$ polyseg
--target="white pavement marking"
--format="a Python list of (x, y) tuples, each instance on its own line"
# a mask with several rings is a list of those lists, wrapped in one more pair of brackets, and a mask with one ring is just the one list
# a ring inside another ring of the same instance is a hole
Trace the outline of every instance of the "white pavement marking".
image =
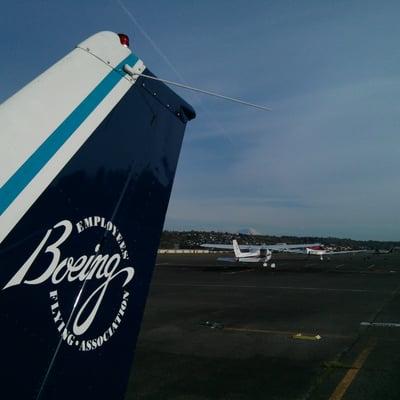
[(398, 328), (400, 328), (400, 323), (390, 322), (361, 322), (360, 325), (363, 326), (383, 327)]
[(304, 287), (277, 286), (271, 286), (249, 285), (240, 285), (218, 284), (210, 284), (206, 283), (202, 284), (189, 284), (167, 283), (163, 283), (161, 284), (155, 284), (152, 286), (160, 286), (183, 287), (198, 287), (221, 288), (242, 288), (257, 289), (288, 290), (311, 291), (336, 292), (364, 293), (391, 293), (391, 291), (383, 290), (379, 291), (379, 290), (353, 289), (334, 288)]
[(346, 264), (340, 264), (335, 267), (338, 268), (339, 268), (345, 265)]

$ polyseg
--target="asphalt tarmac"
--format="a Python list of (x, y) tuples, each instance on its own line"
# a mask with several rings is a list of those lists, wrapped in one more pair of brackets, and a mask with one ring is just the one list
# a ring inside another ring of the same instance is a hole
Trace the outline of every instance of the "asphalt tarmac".
[(127, 393), (126, 400), (139, 399), (325, 399), (333, 400), (378, 399), (400, 399), (400, 254), (376, 255), (358, 255), (338, 256), (322, 262), (316, 257), (288, 255), (275, 255), (276, 269), (239, 263), (229, 264), (217, 262), (215, 255), (163, 255), (158, 258)]

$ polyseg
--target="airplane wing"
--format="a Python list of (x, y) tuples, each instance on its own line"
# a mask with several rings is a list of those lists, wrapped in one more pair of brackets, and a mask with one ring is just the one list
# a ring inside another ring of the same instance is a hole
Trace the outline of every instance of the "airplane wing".
[[(208, 249), (221, 250), (233, 251), (233, 244), (216, 244), (208, 243), (206, 244), (202, 244), (201, 247), (208, 248)], [(253, 250), (257, 250), (264, 247), (260, 246), (248, 245), (240, 245), (240, 249), (248, 251)]]
[(285, 249), (281, 251), (285, 253), (302, 254), (307, 254), (307, 248), (302, 248), (298, 249)]
[(266, 247), (262, 247), (273, 251), (277, 251), (288, 252), (288, 250), (294, 250), (298, 249), (299, 250), (322, 245), (319, 243), (310, 243), (308, 244), (285, 244), (267, 245)]
[(123, 399), (128, 379), (174, 177), (186, 123), (195, 116), (194, 110), (163, 83), (142, 77), (134, 78), (124, 73), (126, 64), (139, 73), (152, 74), (145, 65), (127, 46), (127, 37), (110, 32), (101, 32), (84, 41), (65, 57), (0, 106), (0, 318), (1, 398), (8, 399), (68, 400), (73, 399)]
[[(284, 252), (291, 249), (306, 249), (307, 247), (311, 247), (320, 246), (320, 243), (313, 243), (311, 244), (281, 244), (269, 245), (265, 244), (261, 245), (244, 245), (240, 244), (240, 249), (249, 251), (264, 250), (269, 250), (279, 252)], [(208, 243), (206, 244), (202, 244), (201, 247), (212, 249), (221, 250), (233, 250), (233, 244), (214, 244)]]
[(325, 252), (324, 255), (334, 255), (347, 254), (364, 253), (370, 253), (373, 251), (369, 250), (349, 250), (345, 251), (333, 251)]
[[(217, 244), (207, 243), (205, 244), (201, 244), (201, 247), (208, 248), (208, 249), (223, 250), (232, 250), (233, 252), (233, 245), (231, 244)], [(242, 249), (242, 246), (241, 247)]]
[(368, 250), (356, 250), (334, 251), (326, 251), (322, 249), (320, 250), (310, 250), (306, 248), (304, 249), (289, 249), (285, 251), (286, 253), (303, 254), (322, 256), (328, 255), (330, 256), (347, 254), (364, 253), (371, 253), (374, 251)]

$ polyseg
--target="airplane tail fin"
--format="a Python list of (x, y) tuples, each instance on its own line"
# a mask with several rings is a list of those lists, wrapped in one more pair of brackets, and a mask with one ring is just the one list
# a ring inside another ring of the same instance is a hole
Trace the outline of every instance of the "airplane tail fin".
[(240, 248), (236, 239), (234, 239), (233, 242), (233, 248), (235, 256), (235, 257), (240, 258), (242, 255), (242, 251), (241, 253)]
[(151, 74), (141, 60), (126, 47), (126, 39), (111, 32), (101, 32), (86, 40), (64, 58), (0, 106), (0, 125), (2, 129), (0, 140), (0, 346), (2, 365), (2, 398), (46, 400), (51, 399), (122, 399), (125, 391), (175, 173), (186, 123), (195, 116), (194, 110), (163, 83), (129, 76), (123, 71), (126, 64), (140, 73)]

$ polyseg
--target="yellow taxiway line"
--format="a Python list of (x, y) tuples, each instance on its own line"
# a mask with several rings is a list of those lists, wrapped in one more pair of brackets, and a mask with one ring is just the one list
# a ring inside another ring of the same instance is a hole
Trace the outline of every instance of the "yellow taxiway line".
[(293, 339), (308, 340), (321, 340), (322, 338), (319, 334), (315, 335), (307, 335), (300, 333), (296, 333), (298, 334), (292, 335)]
[(329, 398), (329, 400), (341, 400), (354, 380), (366, 361), (369, 355), (375, 346), (377, 341), (371, 341), (361, 352), (349, 370), (342, 379), (337, 386), (332, 394)]
[(231, 327), (224, 327), (224, 331), (242, 332), (247, 333), (251, 333), (270, 334), (290, 337), (294, 339), (317, 340), (319, 340), (324, 337), (330, 338), (347, 339), (352, 338), (352, 336), (341, 335), (337, 334), (322, 334), (321, 336), (317, 334), (305, 334), (293, 331), (270, 330), (260, 329), (245, 328)]

